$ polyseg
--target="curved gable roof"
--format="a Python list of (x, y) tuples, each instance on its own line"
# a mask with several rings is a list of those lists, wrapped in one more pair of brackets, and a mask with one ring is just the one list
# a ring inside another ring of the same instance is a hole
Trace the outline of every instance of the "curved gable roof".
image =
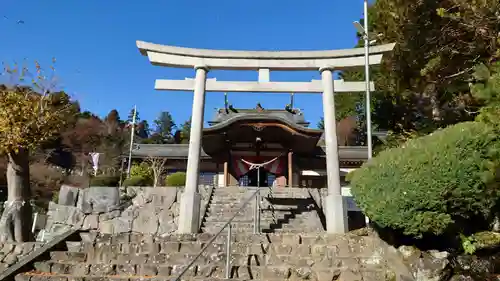
[(318, 135), (319, 138), (323, 131), (318, 129), (313, 129), (302, 126), (290, 121), (289, 119), (278, 115), (271, 115), (255, 113), (239, 113), (229, 117), (225, 120), (210, 127), (202, 129), (204, 133), (210, 133), (225, 129), (233, 124), (240, 122), (247, 121), (276, 121), (293, 129), (302, 133), (310, 135)]

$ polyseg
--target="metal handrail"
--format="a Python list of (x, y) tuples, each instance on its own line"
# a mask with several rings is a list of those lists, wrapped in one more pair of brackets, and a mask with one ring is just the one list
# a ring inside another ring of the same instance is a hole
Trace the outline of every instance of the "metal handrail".
[(260, 231), (258, 224), (259, 224), (260, 220), (259, 216), (260, 212), (259, 207), (259, 203), (260, 187), (255, 187), (258, 189), (248, 198), (244, 202), (231, 218), (227, 221), (224, 225), (206, 244), (184, 269), (174, 281), (181, 281), (182, 276), (189, 270), (198, 259), (212, 244), (221, 234), (229, 225), (228, 232), (227, 242), (226, 249), (226, 279), (230, 279), (230, 255), (231, 233), (231, 223), (236, 217), (250, 202), (254, 197), (256, 200), (255, 212), (254, 225), (254, 234)]

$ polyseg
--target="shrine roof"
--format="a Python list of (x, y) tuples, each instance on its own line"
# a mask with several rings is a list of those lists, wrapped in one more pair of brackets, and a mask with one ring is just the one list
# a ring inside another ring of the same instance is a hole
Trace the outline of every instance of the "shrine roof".
[[(135, 158), (158, 157), (166, 157), (172, 159), (187, 159), (189, 146), (188, 144), (134, 144), (132, 151), (132, 157)], [(202, 149), (200, 155), (201, 159), (209, 159), (212, 157), (208, 156)]]
[(217, 126), (222, 123), (230, 122), (230, 120), (239, 119), (253, 119), (251, 120), (259, 119), (272, 120), (276, 119), (281, 120), (285, 122), (298, 125), (304, 127), (308, 128), (310, 123), (305, 120), (304, 115), (300, 109), (293, 109), (293, 113), (289, 111), (282, 109), (235, 109), (236, 112), (230, 110), (226, 111), (225, 109), (218, 109), (215, 113), (213, 120), (207, 122), (211, 126)]
[[(189, 144), (134, 144), (132, 152), (132, 157), (135, 158), (158, 157), (166, 157), (170, 159), (187, 159), (188, 156)], [(363, 146), (339, 146), (339, 157), (341, 161), (363, 161), (367, 159), (367, 147)], [(319, 157), (325, 157), (325, 146), (318, 146), (314, 154)], [(205, 153), (202, 148), (201, 153), (201, 159), (211, 159), (211, 157)]]
[(247, 121), (251, 122), (260, 121), (277, 121), (297, 130), (307, 133), (314, 134), (321, 134), (321, 130), (309, 128), (310, 123), (306, 121), (302, 112), (296, 108), (293, 113), (286, 110), (274, 109), (267, 109), (263, 110), (255, 109), (238, 109), (236, 113), (231, 111), (227, 112), (223, 109), (217, 111), (213, 120), (208, 122), (211, 127), (204, 128), (203, 132), (211, 132), (222, 129), (237, 122), (243, 122)]

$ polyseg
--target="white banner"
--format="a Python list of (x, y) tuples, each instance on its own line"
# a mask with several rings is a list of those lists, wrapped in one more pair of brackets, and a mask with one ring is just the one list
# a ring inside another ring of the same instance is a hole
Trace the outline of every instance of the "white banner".
[(90, 154), (92, 161), (94, 172), (94, 174), (97, 174), (98, 169), (99, 159), (100, 153), (90, 153)]

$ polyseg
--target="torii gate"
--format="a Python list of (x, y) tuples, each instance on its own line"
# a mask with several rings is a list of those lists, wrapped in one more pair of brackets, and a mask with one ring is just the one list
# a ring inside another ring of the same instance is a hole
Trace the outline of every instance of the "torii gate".
[[(137, 46), (143, 55), (147, 56), (153, 65), (182, 68), (195, 68), (195, 79), (177, 80), (158, 79), (155, 83), (155, 90), (194, 91), (187, 169), (186, 185), (180, 201), (179, 233), (197, 233), (199, 228), (200, 208), (201, 197), (198, 192), (198, 180), (205, 100), (205, 92), (265, 92), (322, 93), (324, 114), (328, 195), (325, 199), (325, 210), (327, 233), (345, 233), (347, 229), (347, 210), (341, 192), (335, 113), (334, 92), (366, 92), (365, 82), (348, 82), (341, 80), (333, 80), (333, 72), (365, 66), (364, 48), (359, 48), (340, 50), (310, 51), (243, 51), (196, 49), (154, 44), (137, 40)], [(309, 82), (270, 82), (270, 70), (294, 71), (319, 70), (323, 79)], [(207, 72), (212, 69), (233, 70), (258, 70), (259, 78), (257, 82), (221, 81), (214, 79), (207, 79)], [(379, 65), (383, 55), (393, 50), (395, 43), (370, 47), (370, 65)], [(370, 91), (374, 90), (373, 82), (370, 82)]]

